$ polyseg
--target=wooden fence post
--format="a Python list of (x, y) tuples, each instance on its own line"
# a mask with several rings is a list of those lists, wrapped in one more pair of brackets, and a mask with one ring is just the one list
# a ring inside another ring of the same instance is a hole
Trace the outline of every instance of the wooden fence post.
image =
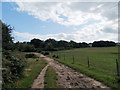
[(65, 60), (65, 53), (64, 55), (64, 62)]
[(59, 52), (59, 57), (60, 59), (61, 55)]
[(73, 65), (74, 63), (74, 54), (73, 56)]
[(119, 66), (118, 59), (116, 59), (116, 64), (117, 74), (119, 77)]
[(90, 63), (89, 58), (88, 56), (88, 69), (90, 67)]

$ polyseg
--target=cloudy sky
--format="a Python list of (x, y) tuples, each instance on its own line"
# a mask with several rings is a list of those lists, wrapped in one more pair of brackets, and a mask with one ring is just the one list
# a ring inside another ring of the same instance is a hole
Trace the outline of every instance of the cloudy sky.
[(9, 24), (15, 28), (13, 31), (12, 35), (15, 37), (15, 41), (29, 41), (34, 38), (38, 38), (42, 40), (47, 40), (45, 39), (52, 38), (58, 40), (66, 40), (68, 41), (73, 40), (77, 42), (91, 42), (99, 40), (105, 40), (118, 41), (118, 3), (116, 2), (2, 2), (2, 21), (5, 23)]

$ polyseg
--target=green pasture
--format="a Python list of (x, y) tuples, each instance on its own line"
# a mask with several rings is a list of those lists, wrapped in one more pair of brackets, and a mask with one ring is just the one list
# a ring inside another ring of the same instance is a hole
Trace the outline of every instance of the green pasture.
[[(56, 60), (64, 64), (65, 64), (70, 67), (93, 78), (100, 81), (109, 86), (114, 88), (118, 88), (118, 83), (117, 81), (118, 79), (116, 67), (116, 59), (120, 60), (118, 58), (118, 54), (120, 55), (120, 53), (118, 53), (118, 48), (119, 47), (101, 47), (99, 48), (79, 48), (75, 49), (67, 50), (52, 52), (51, 53), (50, 57), (54, 56), (52, 55), (58, 56), (58, 58), (53, 58)], [(89, 61), (89, 68), (88, 65), (88, 59)]]

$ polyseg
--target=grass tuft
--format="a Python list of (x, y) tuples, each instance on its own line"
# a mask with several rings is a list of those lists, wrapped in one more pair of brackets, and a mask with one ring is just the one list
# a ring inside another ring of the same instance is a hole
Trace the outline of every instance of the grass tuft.
[(50, 65), (47, 70), (45, 75), (45, 79), (44, 84), (45, 84), (45, 88), (59, 88), (58, 84), (57, 83), (58, 78), (56, 73)]

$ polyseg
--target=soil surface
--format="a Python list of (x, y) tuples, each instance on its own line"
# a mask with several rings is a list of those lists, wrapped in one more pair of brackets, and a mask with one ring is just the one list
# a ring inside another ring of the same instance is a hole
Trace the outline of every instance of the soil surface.
[(39, 53), (33, 53), (35, 54), (41, 58), (42, 58), (48, 62), (48, 64), (42, 71), (38, 77), (35, 81), (32, 86), (32, 88), (44, 88), (44, 78), (45, 72), (47, 69), (47, 68), (49, 65), (53, 67), (53, 68), (56, 72), (58, 75), (58, 82), (57, 80), (58, 85), (64, 88), (95, 88), (97, 89), (102, 88), (106, 88), (110, 89), (110, 88), (104, 85), (100, 82), (93, 79), (89, 77), (88, 77), (85, 75), (79, 72), (77, 72), (69, 67), (54, 60)]

